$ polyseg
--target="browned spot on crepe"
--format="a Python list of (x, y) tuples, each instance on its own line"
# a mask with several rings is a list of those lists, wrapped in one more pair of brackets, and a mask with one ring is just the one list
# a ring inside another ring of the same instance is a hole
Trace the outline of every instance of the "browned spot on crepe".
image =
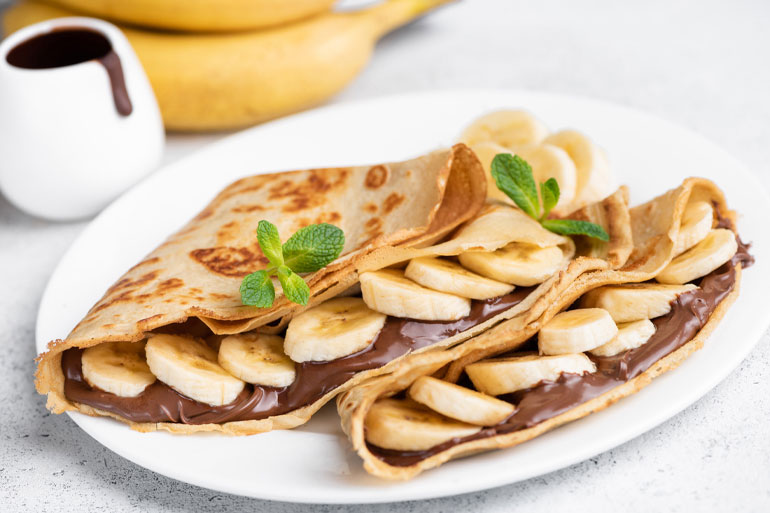
[(261, 252), (258, 248), (214, 247), (216, 248), (206, 248), (194, 250), (190, 254), (191, 258), (202, 264), (211, 271), (218, 274), (230, 277), (243, 277), (251, 273), (266, 267), (269, 261)]
[(335, 168), (324, 170), (311, 170), (306, 180), (301, 182), (296, 182), (289, 180), (282, 180), (269, 188), (269, 200), (282, 199), (286, 200), (281, 211), (288, 213), (298, 212), (314, 207), (322, 206), (325, 202), (329, 192), (345, 186), (350, 170), (346, 168)]
[(387, 196), (384, 202), (383, 207), (385, 213), (389, 213), (406, 200), (405, 196), (395, 192)]
[(234, 220), (221, 226), (217, 232), (216, 236), (217, 240), (217, 245), (224, 246), (230, 243), (238, 240), (241, 235), (240, 224)]
[(136, 279), (124, 278), (120, 280), (111, 287), (104, 296), (107, 296), (120, 290), (129, 289), (127, 291), (134, 290), (147, 283), (157, 278), (159, 272), (156, 270), (144, 274)]
[(109, 298), (101, 303), (92, 310), (94, 314), (95, 313), (99, 312), (117, 303), (130, 302), (134, 300), (134, 295), (133, 297), (132, 291), (126, 291)]
[(379, 236), (383, 233), (382, 230), (382, 220), (378, 218), (370, 218), (365, 224), (366, 233), (371, 240)]
[(326, 212), (319, 215), (314, 222), (314, 224), (318, 224), (325, 223), (333, 224), (339, 222), (343, 216), (338, 212), (334, 211), (332, 212)]
[(232, 208), (232, 212), (237, 213), (252, 213), (258, 211), (265, 210), (264, 206), (256, 205), (243, 205)]
[(371, 189), (376, 189), (381, 187), (387, 183), (390, 173), (390, 171), (388, 167), (384, 165), (377, 165), (370, 168), (365, 179), (364, 185)]
[(179, 288), (185, 285), (182, 279), (176, 278), (172, 278), (159, 283), (156, 288), (155, 293), (161, 293)]

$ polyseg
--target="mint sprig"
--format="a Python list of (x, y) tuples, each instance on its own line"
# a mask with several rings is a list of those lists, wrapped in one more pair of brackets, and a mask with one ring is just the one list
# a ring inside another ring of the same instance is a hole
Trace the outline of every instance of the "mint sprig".
[(537, 221), (548, 230), (561, 235), (583, 235), (599, 239), (603, 241), (609, 241), (609, 234), (599, 225), (585, 221), (566, 219), (546, 219), (550, 212), (558, 203), (560, 191), (557, 181), (553, 178), (549, 178), (546, 182), (540, 184), (540, 191), (542, 199), (542, 208), (531, 166), (523, 159), (517, 155), (499, 154), (494, 157), (491, 166), (491, 173), (498, 188), (510, 198), (524, 212)]
[(312, 225), (299, 229), (283, 246), (283, 254), (286, 265), (296, 272), (313, 272), (326, 266), (338, 257), (345, 241), (344, 233), (334, 225), (324, 223), (322, 224)]
[(493, 158), (491, 169), (492, 176), (495, 180), (497, 187), (512, 199), (520, 209), (535, 219), (540, 218), (540, 204), (538, 200), (537, 189), (531, 167), (526, 161), (517, 156), (512, 156), (508, 154), (498, 154)]
[(285, 297), (293, 302), (304, 306), (308, 304), (310, 293), (309, 288), (303, 278), (297, 274), (318, 271), (339, 257), (345, 242), (344, 232), (339, 228), (326, 223), (310, 225), (299, 230), (282, 245), (277, 227), (266, 220), (258, 222), (257, 239), (262, 252), (271, 264), (268, 268), (247, 275), (243, 280), (240, 287), (242, 304), (264, 308), (272, 306), (275, 298), (275, 291), (271, 276), (276, 276), (281, 284)]

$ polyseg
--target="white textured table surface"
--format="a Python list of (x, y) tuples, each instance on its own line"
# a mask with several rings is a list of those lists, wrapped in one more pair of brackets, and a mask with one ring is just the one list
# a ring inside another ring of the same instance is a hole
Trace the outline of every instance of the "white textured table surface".
[[(770, 186), (770, 14), (767, 0), (625, 2), (552, 0), (536, 2), (505, 0), (464, 0), (383, 39), (369, 68), (336, 100), (340, 102), (406, 91), (466, 87), (513, 87), (593, 96), (645, 110), (689, 127), (719, 143), (754, 170)], [(35, 312), (44, 286), (57, 261), (86, 223), (54, 224), (27, 217), (0, 198), (0, 328), (3, 354), (0, 358), (0, 506), (3, 511), (277, 511), (350, 511), (356, 507), (308, 506), (260, 501), (225, 495), (183, 484), (147, 471), (109, 452), (77, 428), (66, 416), (50, 416), (32, 386)], [(367, 507), (365, 511), (528, 511), (602, 511), (611, 508), (629, 511), (770, 511), (770, 369), (770, 333), (765, 335), (754, 351), (723, 383), (681, 414), (637, 439), (589, 461), (532, 480), (484, 492), (437, 500)], [(205, 138), (172, 139), (166, 161), (171, 161), (210, 140)]]

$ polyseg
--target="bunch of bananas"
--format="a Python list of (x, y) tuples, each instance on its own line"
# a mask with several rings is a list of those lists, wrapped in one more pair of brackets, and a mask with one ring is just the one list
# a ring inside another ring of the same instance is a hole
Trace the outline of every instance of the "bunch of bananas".
[(367, 62), (377, 40), (383, 35), (448, 0), (386, 0), (371, 7), (353, 12), (332, 12), (334, 0), (48, 0), (42, 1), (26, 0), (8, 9), (3, 20), (5, 34), (46, 19), (76, 15), (100, 17), (119, 24), (141, 60), (158, 100), (166, 128), (179, 131), (229, 130), (254, 124), (316, 105), (338, 91), (356, 76)]

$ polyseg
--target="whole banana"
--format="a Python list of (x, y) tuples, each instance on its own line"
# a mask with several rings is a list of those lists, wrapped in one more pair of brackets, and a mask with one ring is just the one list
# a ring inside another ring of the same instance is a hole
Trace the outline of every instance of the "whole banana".
[[(143, 65), (153, 87), (167, 129), (182, 131), (230, 130), (258, 123), (317, 105), (341, 89), (357, 75), (368, 61), (376, 41), (383, 35), (448, 0), (388, 0), (370, 8), (354, 12), (325, 14), (292, 24), (266, 30), (226, 34), (175, 34), (122, 28)], [(3, 29), (8, 33), (41, 20), (73, 15), (71, 11), (28, 0), (6, 10)]]
[(141, 0), (47, 0), (50, 4), (55, 4), (81, 12), (85, 14), (120, 22), (153, 28), (188, 31), (233, 31), (258, 29), (290, 22), (317, 14), (328, 10), (337, 0)]

